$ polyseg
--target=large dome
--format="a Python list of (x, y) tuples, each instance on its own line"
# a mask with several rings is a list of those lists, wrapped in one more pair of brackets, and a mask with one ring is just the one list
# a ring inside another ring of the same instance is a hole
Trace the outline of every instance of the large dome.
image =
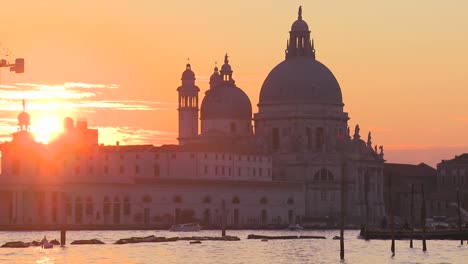
[(235, 86), (221, 86), (207, 91), (201, 105), (201, 119), (252, 119), (252, 108), (251, 103), (247, 95), (239, 88)]
[(259, 104), (278, 102), (293, 104), (304, 102), (310, 102), (337, 105), (343, 105), (341, 90), (337, 80), (329, 69), (321, 63), (310, 57), (294, 57), (286, 60), (277, 65), (269, 74), (263, 83), (260, 94)]

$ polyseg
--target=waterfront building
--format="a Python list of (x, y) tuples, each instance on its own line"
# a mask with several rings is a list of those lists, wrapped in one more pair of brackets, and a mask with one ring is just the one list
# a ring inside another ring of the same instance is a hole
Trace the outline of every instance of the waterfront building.
[(227, 215), (229, 226), (248, 227), (274, 225), (278, 226), (301, 222), (326, 222), (332, 225), (337, 221), (343, 199), (347, 224), (376, 223), (385, 215), (383, 195), (383, 147), (373, 146), (370, 131), (365, 142), (362, 138), (357, 124), (351, 137), (340, 87), (332, 72), (316, 59), (316, 52), (307, 23), (303, 20), (301, 7), (297, 19), (292, 25), (284, 60), (269, 73), (260, 90), (259, 111), (253, 115), (251, 100), (235, 83), (233, 71), (226, 53), (221, 69), (215, 68), (199, 109), (199, 91), (192, 65), (187, 64), (178, 90), (179, 145), (165, 145), (158, 147), (150, 145), (123, 146), (117, 143), (113, 146), (98, 145), (98, 131), (88, 128), (85, 120), (65, 119), (63, 134), (47, 145), (37, 143), (29, 131), (29, 115), (24, 111), (18, 116), (20, 128), (13, 135), (13, 140), (2, 145), (2, 174), (0, 178), (0, 225), (51, 225), (61, 223), (77, 226), (112, 225), (112, 228), (145, 224), (149, 226), (164, 225), (196, 219), (206, 226), (220, 225), (222, 215)]

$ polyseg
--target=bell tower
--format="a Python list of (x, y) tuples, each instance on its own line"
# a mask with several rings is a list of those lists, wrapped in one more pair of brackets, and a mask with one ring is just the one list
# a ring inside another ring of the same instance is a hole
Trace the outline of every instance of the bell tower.
[(185, 70), (182, 75), (182, 85), (177, 88), (178, 94), (178, 111), (179, 123), (178, 138), (179, 144), (183, 145), (188, 141), (198, 135), (198, 114), (199, 110), (198, 103), (198, 94), (200, 90), (195, 84), (195, 74), (191, 69), (191, 65), (188, 63)]

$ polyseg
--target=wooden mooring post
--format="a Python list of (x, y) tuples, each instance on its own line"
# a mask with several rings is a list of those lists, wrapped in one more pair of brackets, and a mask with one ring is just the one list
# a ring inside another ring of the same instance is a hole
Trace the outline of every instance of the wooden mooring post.
[(222, 203), (222, 209), (221, 226), (222, 229), (221, 236), (226, 236), (226, 214), (225, 201), (223, 198)]
[(60, 236), (60, 242), (61, 246), (65, 246), (66, 242), (66, 230), (65, 226), (63, 226), (61, 227)]
[(410, 248), (413, 248), (413, 241), (414, 223), (414, 184), (411, 184), (411, 196), (410, 213), (410, 218), (411, 224), (410, 229), (411, 227), (410, 236)]
[(426, 210), (425, 199), (424, 188), (424, 184), (421, 184), (422, 203), (421, 212), (421, 216), (422, 234), (422, 251), (425, 252), (427, 251), (426, 238)]
[(394, 228), (394, 220), (392, 204), (392, 173), (389, 173), (388, 186), (388, 190), (389, 208), (390, 223), (391, 233), (391, 248), (392, 256), (396, 255), (395, 254), (395, 247)]
[[(457, 203), (458, 219), (458, 224), (460, 233), (461, 235), (462, 229), (462, 224), (461, 215), (460, 198), (460, 192), (458, 188), (457, 189)], [(463, 245), (463, 237), (460, 241), (460, 245)]]
[(344, 195), (345, 191), (344, 192), (345, 184), (345, 164), (342, 165), (341, 185), (341, 190), (340, 188), (341, 193), (340, 197), (341, 203), (341, 210), (340, 229), (340, 258), (342, 262), (344, 259), (344, 232), (345, 212), (345, 199)]

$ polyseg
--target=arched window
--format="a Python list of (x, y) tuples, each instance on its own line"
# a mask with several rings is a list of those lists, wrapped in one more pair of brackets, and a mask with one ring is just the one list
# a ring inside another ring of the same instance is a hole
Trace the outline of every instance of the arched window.
[(77, 223), (81, 223), (83, 218), (83, 214), (82, 199), (79, 197), (77, 197), (75, 201), (75, 222)]
[(209, 196), (205, 196), (203, 199), (203, 203), (208, 204), (212, 203), (211, 202), (211, 197)]
[(235, 133), (236, 131), (236, 125), (233, 121), (231, 124), (230, 122), (230, 131), (231, 133)]
[(154, 177), (159, 177), (160, 175), (160, 167), (158, 163), (155, 163), (154, 166)]
[(65, 198), (66, 210), (65, 208), (66, 214), (67, 216), (71, 216), (72, 212), (72, 208), (71, 201), (70, 197), (67, 194)]
[(126, 196), (123, 201), (123, 214), (126, 215), (130, 215), (131, 212), (130, 201), (129, 197)]
[(173, 202), (176, 203), (182, 203), (182, 197), (178, 195), (177, 195), (173, 197)]
[(268, 199), (266, 197), (262, 197), (260, 200), (260, 204), (263, 204), (264, 205), (268, 203)]
[(240, 200), (239, 197), (235, 196), (234, 198), (233, 196), (232, 203), (235, 204), (240, 204)]
[(86, 207), (85, 212), (86, 210), (86, 215), (92, 215), (93, 213), (93, 202), (92, 197), (88, 196), (86, 199)]
[(324, 142), (324, 129), (322, 127), (318, 127), (316, 130), (316, 146), (317, 150), (322, 150)]
[(143, 202), (146, 203), (151, 203), (152, 201), (152, 197), (149, 195), (145, 195), (142, 199)]
[(106, 215), (110, 214), (110, 200), (108, 196), (105, 196), (103, 202), (103, 214)]
[(324, 168), (323, 167), (320, 171), (316, 172), (316, 174), (314, 176), (314, 180), (317, 181), (320, 179), (322, 181), (334, 181), (334, 175), (328, 170)]

